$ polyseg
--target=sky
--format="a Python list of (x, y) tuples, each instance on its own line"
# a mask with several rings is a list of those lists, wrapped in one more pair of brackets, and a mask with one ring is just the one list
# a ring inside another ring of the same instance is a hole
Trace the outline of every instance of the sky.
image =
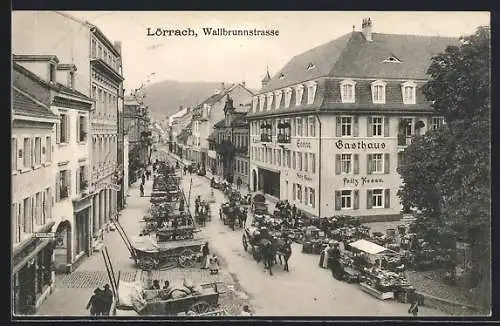
[[(371, 17), (373, 32), (438, 36), (459, 36), (473, 34), (478, 26), (490, 24), (490, 12), (421, 12), (303, 11), (260, 11), (249, 12), (239, 11), (216, 12), (212, 11), (120, 11), (108, 12), (100, 11), (71, 11), (66, 12), (98, 26), (110, 40), (122, 42), (123, 67), (126, 91), (138, 87), (143, 83), (153, 83), (165, 80), (190, 81), (238, 82), (245, 81), (248, 87), (258, 89), (268, 66), (271, 76), (284, 66), (292, 57), (312, 48), (330, 41), (353, 30), (360, 31), (363, 18)], [(267, 29), (280, 31), (278, 36), (236, 36), (216, 37), (204, 35), (203, 27), (234, 29)], [(148, 36), (148, 27), (153, 34), (155, 30), (193, 29), (199, 36)]]

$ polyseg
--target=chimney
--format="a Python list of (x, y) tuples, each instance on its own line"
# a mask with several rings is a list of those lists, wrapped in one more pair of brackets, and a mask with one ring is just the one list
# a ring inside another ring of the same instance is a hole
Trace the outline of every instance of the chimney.
[(364, 18), (362, 22), (362, 32), (366, 40), (370, 42), (372, 41), (372, 23), (370, 18)]
[(117, 42), (119, 41), (115, 42), (114, 41), (114, 46), (116, 50), (117, 50), (120, 55), (121, 55), (121, 42)]

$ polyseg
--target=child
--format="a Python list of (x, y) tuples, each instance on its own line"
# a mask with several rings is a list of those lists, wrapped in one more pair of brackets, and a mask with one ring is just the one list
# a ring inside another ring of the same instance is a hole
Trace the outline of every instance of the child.
[(218, 274), (219, 265), (218, 263), (218, 259), (215, 255), (211, 255), (209, 259), (209, 266), (210, 274)]

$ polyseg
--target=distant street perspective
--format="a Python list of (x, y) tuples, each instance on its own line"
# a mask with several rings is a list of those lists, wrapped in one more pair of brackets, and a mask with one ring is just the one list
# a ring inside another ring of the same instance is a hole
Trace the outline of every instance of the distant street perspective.
[[(12, 318), (61, 316), (106, 319), (128, 317), (132, 322), (154, 316), (202, 317), (208, 319), (298, 316), (411, 318), (491, 315), (491, 152), (490, 30), (488, 13), (324, 12), (238, 12), (116, 12), (14, 11), (12, 17), (12, 132), (11, 143)], [(172, 27), (154, 28), (170, 20)]]

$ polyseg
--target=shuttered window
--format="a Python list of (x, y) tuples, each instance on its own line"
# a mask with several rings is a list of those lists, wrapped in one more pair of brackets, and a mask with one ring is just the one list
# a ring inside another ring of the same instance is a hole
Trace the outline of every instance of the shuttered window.
[(17, 169), (17, 139), (15, 138), (11, 138), (11, 169), (12, 171), (16, 171)]

